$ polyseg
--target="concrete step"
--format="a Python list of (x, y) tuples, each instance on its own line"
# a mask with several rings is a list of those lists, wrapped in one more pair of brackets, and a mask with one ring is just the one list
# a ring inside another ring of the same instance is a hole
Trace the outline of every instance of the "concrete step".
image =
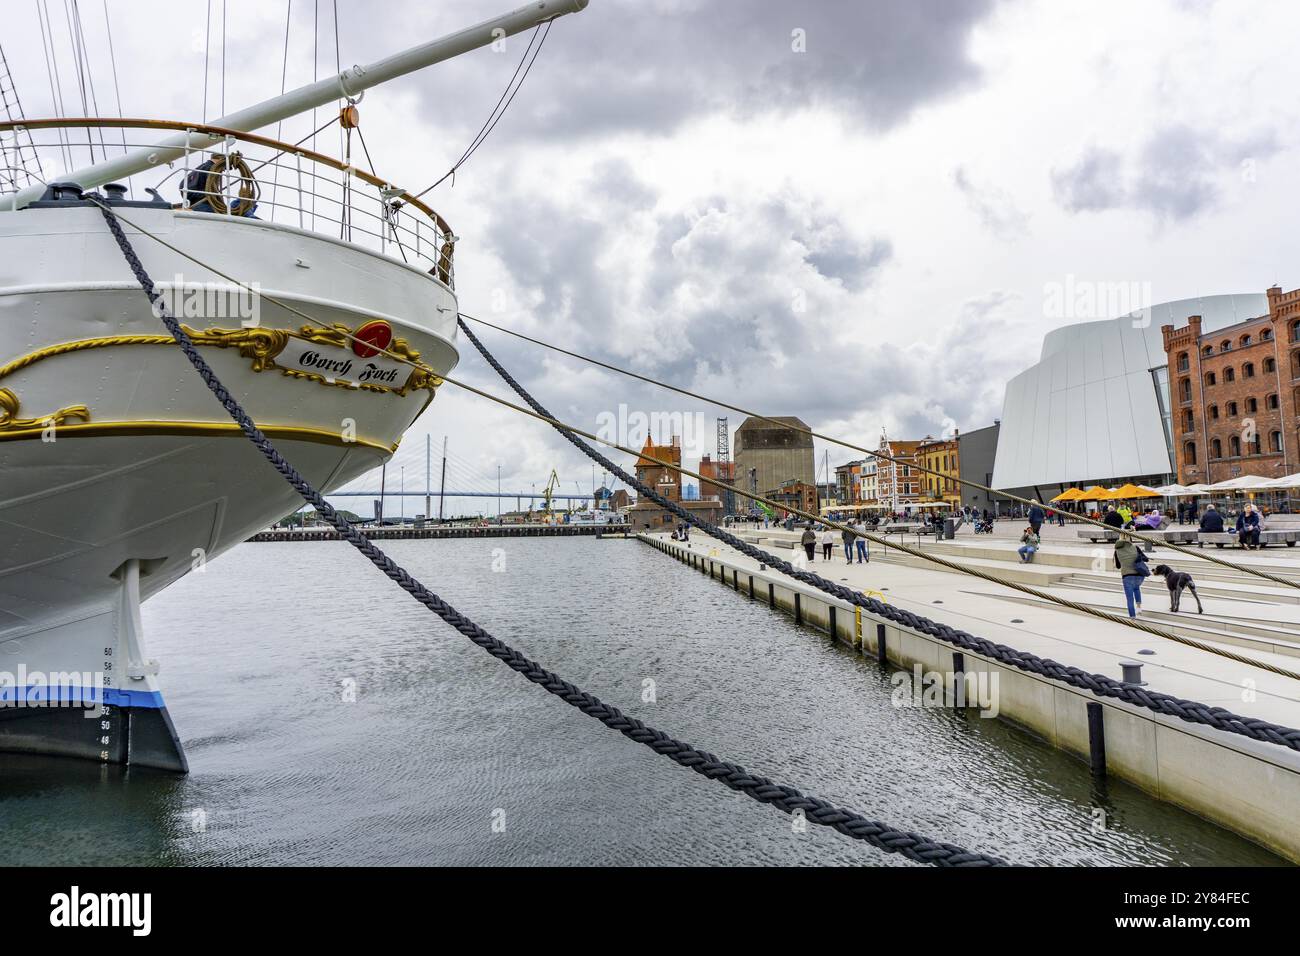
[[(1300, 632), (1280, 629), (1258, 628), (1259, 634), (1244, 633), (1237, 621), (1226, 621), (1213, 615), (1197, 615), (1192, 600), (1193, 612), (1170, 613), (1144, 606), (1141, 619), (1173, 630), (1188, 637), (1233, 648), (1248, 649), (1300, 659)], [(990, 592), (982, 595), (1028, 606), (1048, 606), (1049, 602), (1030, 595)], [(1114, 603), (1092, 602), (1075, 598), (1077, 602), (1098, 610), (1115, 612)], [(1085, 613), (1074, 609), (1050, 605), (1075, 614)]]
[[(1282, 587), (1261, 587), (1255, 584), (1205, 581), (1197, 575), (1197, 588), (1202, 598), (1220, 598), (1257, 604), (1300, 604), (1300, 591)], [(1074, 573), (1060, 579), (1058, 583), (1064, 586), (1113, 591), (1120, 586), (1118, 575), (1090, 574)], [(1157, 584), (1163, 584), (1157, 578)]]
[[(1157, 548), (1149, 552), (1155, 563), (1164, 563), (1175, 569), (1192, 573), (1198, 582), (1214, 580), (1236, 583), (1247, 583), (1260, 580), (1246, 573), (1223, 567), (1165, 548)], [(1098, 557), (1102, 558), (1109, 571), (1113, 547), (1108, 546), (1100, 550), (1101, 545), (1086, 552), (1069, 552), (1051, 546), (1039, 550), (1034, 562), (1055, 566), (1093, 570)], [(928, 542), (922, 547), (925, 551), (951, 557), (967, 556), (1019, 564), (1020, 558), (1014, 546), (979, 546), (941, 542)], [(1267, 572), (1300, 583), (1300, 569), (1244, 562), (1228, 557), (1244, 567)]]

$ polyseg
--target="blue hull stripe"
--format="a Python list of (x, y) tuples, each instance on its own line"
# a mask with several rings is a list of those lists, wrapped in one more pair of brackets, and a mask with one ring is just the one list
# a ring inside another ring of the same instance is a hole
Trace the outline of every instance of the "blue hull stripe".
[(20, 689), (9, 686), (0, 686), (0, 707), (12, 707), (20, 702), (26, 706), (49, 706), (55, 702), (62, 704), (97, 704), (102, 703), (112, 706), (161, 709), (165, 706), (161, 692), (73, 686), (28, 686)]

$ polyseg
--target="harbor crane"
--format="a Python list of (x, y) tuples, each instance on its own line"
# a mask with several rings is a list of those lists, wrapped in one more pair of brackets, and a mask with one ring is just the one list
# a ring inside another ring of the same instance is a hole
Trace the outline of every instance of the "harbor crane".
[(543, 512), (545, 517), (549, 520), (552, 516), (552, 501), (560, 485), (560, 480), (555, 469), (553, 468), (543, 492), (544, 503)]

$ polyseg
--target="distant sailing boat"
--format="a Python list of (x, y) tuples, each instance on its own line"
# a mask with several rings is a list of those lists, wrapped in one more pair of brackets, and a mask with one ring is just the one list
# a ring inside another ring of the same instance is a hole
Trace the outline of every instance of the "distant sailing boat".
[[(145, 119), (7, 119), (0, 127), (7, 167), (0, 185), (0, 750), (65, 755), (180, 771), (188, 769), (141, 632), (139, 602), (295, 508), (299, 499), (240, 436), (154, 315), (87, 191), (102, 187), (149, 272), (220, 377), (290, 461), (317, 487), (329, 491), (386, 461), (457, 361), (453, 252), (456, 236), (437, 212), (392, 183), (346, 162), (250, 132), (344, 97), (343, 127), (357, 122), (354, 100), (367, 89), (586, 7), (588, 0), (536, 0), (510, 13), (203, 124)], [(37, 134), (69, 135), (109, 129), (137, 147), (46, 183), (40, 181)], [(134, 201), (121, 184), (140, 176)]]

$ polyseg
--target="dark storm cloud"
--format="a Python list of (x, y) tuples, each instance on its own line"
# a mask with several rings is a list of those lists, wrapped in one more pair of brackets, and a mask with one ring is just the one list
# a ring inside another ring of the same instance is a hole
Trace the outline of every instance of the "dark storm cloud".
[[(980, 73), (966, 52), (971, 28), (987, 16), (995, 0), (874, 0), (829, 0), (805, 5), (766, 0), (594, 0), (586, 11), (556, 20), (526, 86), (496, 135), (576, 138), (611, 132), (666, 133), (694, 116), (714, 111), (743, 116), (815, 106), (838, 110), (846, 122), (881, 130), (900, 123), (922, 104), (975, 85)], [(430, 115), (443, 116), (454, 90), (453, 122), (488, 112), (527, 45), (527, 37), (511, 38), (504, 53), (482, 51), (417, 80)], [(481, 19), (488, 8), (482, 2), (441, 4), (436, 11), (412, 10), (433, 31)]]
[(1113, 148), (1088, 147), (1075, 163), (1052, 171), (1051, 179), (1056, 202), (1073, 213), (1128, 208), (1146, 212), (1159, 221), (1183, 222), (1219, 205), (1225, 177), (1250, 175), (1254, 163), (1268, 158), (1280, 149), (1280, 144), (1270, 132), (1235, 138), (1183, 125), (1172, 125), (1155, 131), (1129, 159)]
[[(646, 201), (646, 189), (628, 169), (598, 165), (580, 194), (617, 182), (616, 195), (636, 197), (633, 218), (582, 216), (557, 228), (557, 208), (548, 201), (527, 200), (510, 190), (495, 192), (486, 240), (508, 271), (514, 300), (540, 304), (495, 318), (619, 365), (771, 413), (797, 413), (813, 424), (866, 419), (918, 434), (939, 433), (947, 426), (983, 424), (1000, 411), (1002, 370), (999, 358), (972, 359), (985, 345), (1013, 336), (1004, 317), (1016, 304), (1001, 293), (970, 303), (930, 341), (905, 348), (887, 343), (891, 324), (908, 322), (907, 314), (880, 319), (879, 338), (843, 334), (862, 330), (860, 293), (871, 288), (893, 259), (892, 245), (886, 237), (858, 238), (837, 215), (800, 193), (787, 190), (765, 195), (702, 198), (680, 209)], [(626, 401), (632, 408), (699, 411), (711, 418), (717, 409), (590, 369), (495, 335), (503, 359), (550, 407), (567, 409), (575, 422), (590, 422)], [(612, 244), (630, 233), (644, 240), (641, 258), (608, 253)], [(1008, 348), (1005, 372), (1015, 371), (1023, 357)]]

